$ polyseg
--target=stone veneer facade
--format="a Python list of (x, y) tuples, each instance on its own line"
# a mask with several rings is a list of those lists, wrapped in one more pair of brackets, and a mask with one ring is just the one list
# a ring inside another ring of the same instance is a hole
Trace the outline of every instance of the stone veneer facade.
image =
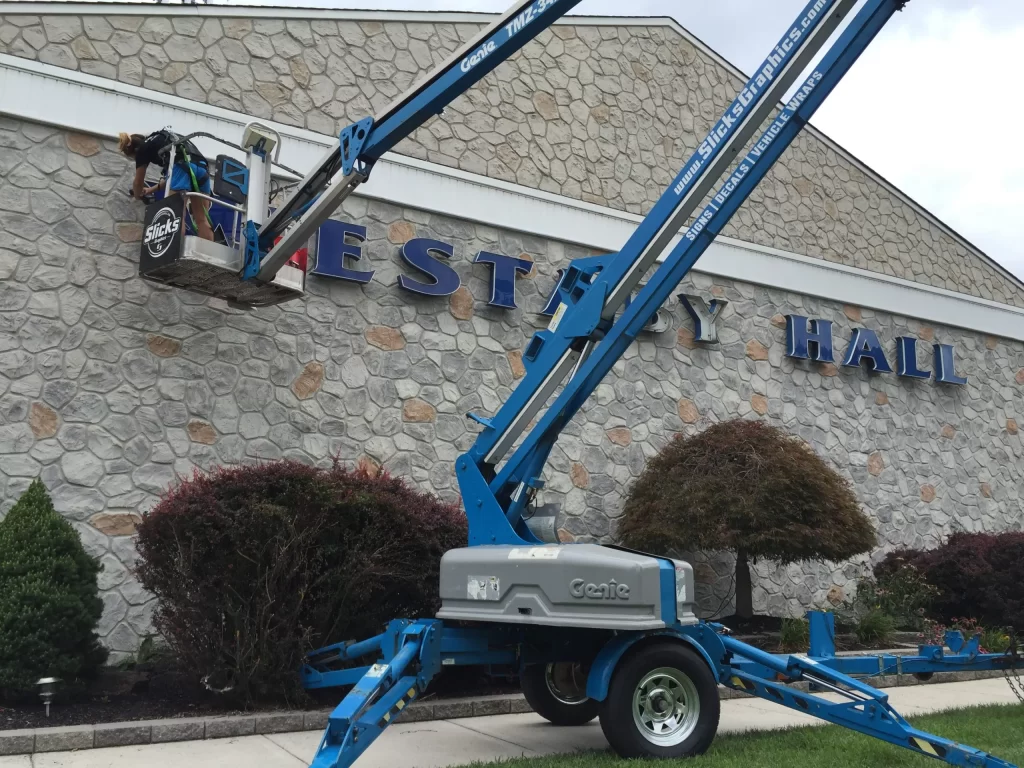
[[(648, 211), (743, 84), (736, 72), (663, 21), (646, 25), (555, 25), (397, 147), (398, 152), (500, 179), (636, 213)], [(382, 108), (479, 31), (480, 24), (392, 21), (305, 19), (297, 11), (290, 19), (224, 17), (218, 8), (189, 9), (186, 14), (150, 7), (145, 15), (117, 15), (116, 7), (88, 15), (28, 16), (8, 11), (0, 21), (0, 51), (332, 135), (342, 126)], [(1024, 293), (1015, 280), (810, 131), (803, 132), (723, 232), (728, 236), (1024, 307)]]
[[(0, 311), (0, 515), (38, 475), (104, 568), (101, 578), (105, 608), (100, 628), (116, 659), (134, 650), (150, 628), (154, 603), (129, 574), (136, 556), (131, 537), (135, 520), (177, 476), (216, 464), (285, 457), (324, 464), (335, 453), (348, 462), (381, 465), (446, 498), (457, 498), (453, 461), (474, 439), (466, 411), (494, 412), (523, 373), (520, 350), (543, 321), (537, 314), (554, 283), (556, 269), (585, 252), (573, 246), (353, 197), (339, 217), (368, 226), (363, 258), (378, 272), (366, 287), (312, 276), (306, 300), (247, 313), (229, 309), (220, 301), (144, 283), (136, 274), (142, 211), (122, 194), (132, 171), (108, 141), (0, 117)], [(645, 463), (672, 435), (732, 417), (764, 418), (804, 437), (852, 482), (879, 530), (880, 552), (898, 545), (932, 545), (953, 528), (996, 530), (1021, 527), (1022, 447), (1018, 427), (1024, 372), (1024, 345), (744, 283), (692, 274), (682, 288), (728, 300), (715, 347), (695, 346), (689, 321), (676, 302), (669, 304), (670, 330), (642, 337), (571, 426), (552, 454), (544, 500), (561, 504), (557, 527), (562, 540), (607, 541), (613, 537), (624, 491)], [(889, 350), (900, 333), (955, 344), (959, 371), (971, 379), (966, 387), (950, 387), (784, 358), (783, 314), (791, 312), (835, 320), (837, 350), (854, 324), (874, 328)], [(865, 558), (839, 566), (755, 566), (755, 608), (792, 615), (824, 601), (835, 586), (844, 589), (863, 572)], [(396, 288), (400, 244), (417, 235), (452, 242), (463, 287), (448, 300), (413, 295)], [(470, 261), (480, 249), (534, 259), (535, 271), (517, 281), (517, 311), (488, 307), (490, 267)], [(697, 560), (705, 610), (713, 611), (730, 580), (731, 562)]]

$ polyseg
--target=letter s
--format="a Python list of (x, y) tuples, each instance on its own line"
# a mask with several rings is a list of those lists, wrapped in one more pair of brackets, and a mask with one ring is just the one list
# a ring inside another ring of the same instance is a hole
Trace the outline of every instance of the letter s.
[(453, 255), (453, 247), (440, 241), (422, 238), (416, 238), (407, 242), (402, 249), (402, 257), (409, 264), (434, 279), (432, 283), (424, 283), (405, 276), (399, 276), (398, 284), (401, 288), (424, 295), (435, 296), (445, 296), (453, 294), (462, 284), (457, 272), (449, 266), (430, 256), (433, 254), (449, 258)]

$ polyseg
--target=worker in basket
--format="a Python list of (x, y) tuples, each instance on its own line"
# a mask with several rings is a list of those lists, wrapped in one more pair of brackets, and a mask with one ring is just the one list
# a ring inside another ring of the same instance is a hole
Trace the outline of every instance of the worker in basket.
[[(135, 161), (136, 169), (131, 192), (134, 198), (140, 199), (159, 190), (161, 182), (149, 188), (144, 185), (149, 164), (156, 164), (162, 169), (164, 180), (170, 171), (170, 192), (200, 192), (207, 195), (211, 195), (211, 185), (207, 160), (190, 141), (183, 141), (167, 128), (148, 135), (120, 133), (118, 148), (126, 157)], [(199, 236), (207, 240), (215, 240), (208, 211), (209, 202), (199, 197), (188, 197), (188, 206), (190, 217)], [(174, 167), (168, 169), (172, 145), (174, 149)]]

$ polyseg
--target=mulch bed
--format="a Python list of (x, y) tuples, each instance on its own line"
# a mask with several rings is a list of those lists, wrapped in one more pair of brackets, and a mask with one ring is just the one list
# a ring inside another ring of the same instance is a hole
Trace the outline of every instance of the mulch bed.
[[(50, 716), (46, 717), (43, 705), (37, 701), (18, 704), (0, 704), (0, 731), (5, 730), (204, 716), (236, 715), (246, 713), (225, 703), (223, 699), (207, 691), (190, 676), (172, 666), (141, 672), (107, 668), (85, 693), (71, 700), (55, 701), (51, 706)], [(452, 668), (438, 678), (421, 699), (442, 699), (484, 695), (519, 693), (516, 680), (490, 677), (477, 668)], [(290, 706), (278, 705), (258, 706), (245, 711), (315, 710), (333, 707), (342, 699), (344, 691), (325, 689), (316, 691), (307, 701)]]
[(0, 704), (0, 730), (48, 727), (236, 713), (221, 704), (196, 681), (171, 665), (161, 669), (156, 668), (140, 671), (105, 668), (97, 679), (91, 683), (86, 691), (71, 698), (56, 699), (51, 706), (50, 717), (46, 716), (42, 704), (36, 701), (13, 704)]

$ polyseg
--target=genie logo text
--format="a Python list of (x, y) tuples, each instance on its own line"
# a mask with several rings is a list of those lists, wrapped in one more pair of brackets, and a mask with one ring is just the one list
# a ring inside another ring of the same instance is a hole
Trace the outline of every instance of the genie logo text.
[(598, 584), (585, 582), (585, 580), (577, 578), (570, 582), (569, 589), (571, 596), (575, 598), (584, 598), (608, 600), (628, 600), (630, 596), (630, 589), (629, 585), (618, 583), (614, 578), (607, 583)]
[(496, 44), (492, 39), (486, 42), (470, 56), (466, 57), (461, 63), (460, 68), (463, 72), (467, 72), (474, 67), (481, 61), (489, 55), (496, 49)]
[[(538, 0), (514, 17), (504, 27), (507, 40), (514, 36), (554, 4), (556, 0)], [(461, 60), (460, 69), (463, 73), (467, 73), (496, 50), (497, 44), (493, 38), (478, 46), (474, 53)]]

